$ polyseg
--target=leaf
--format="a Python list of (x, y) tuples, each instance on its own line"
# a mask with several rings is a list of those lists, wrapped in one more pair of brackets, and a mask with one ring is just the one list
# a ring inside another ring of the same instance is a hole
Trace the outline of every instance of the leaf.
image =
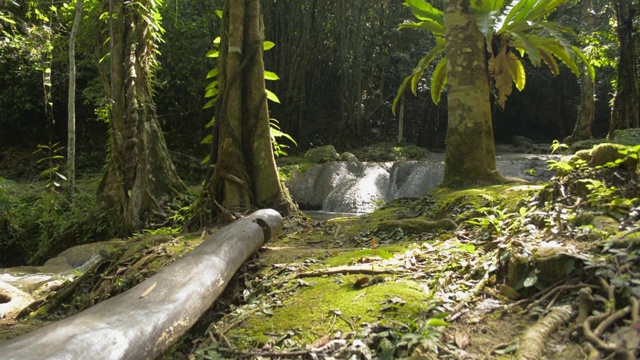
[(406, 6), (408, 6), (416, 18), (420, 20), (431, 20), (436, 22), (444, 26), (444, 13), (440, 10), (434, 7), (429, 3), (423, 0), (406, 0), (404, 4)]
[(268, 99), (274, 102), (279, 103), (280, 103), (280, 101), (276, 95), (276, 94), (267, 89), (265, 89), (267, 96)]
[(431, 318), (426, 321), (427, 325), (435, 327), (443, 326), (447, 326), (451, 325), (447, 322), (441, 319), (437, 318)]
[(214, 96), (218, 95), (219, 91), (217, 88), (211, 88), (205, 92), (205, 98), (213, 97)]
[(55, 174), (63, 180), (67, 181), (67, 177), (62, 174), (58, 172), (55, 172)]
[(207, 109), (212, 107), (215, 106), (217, 99), (217, 97), (216, 97), (209, 100), (205, 104), (202, 109)]
[(212, 134), (208, 134), (202, 139), (200, 143), (203, 144), (212, 144), (213, 140), (213, 136)]
[(217, 76), (219, 72), (218, 67), (215, 67), (207, 73), (206, 78), (207, 79)]
[(443, 92), (445, 87), (447, 83), (447, 78), (446, 57), (443, 57), (440, 61), (436, 67), (432, 76), (431, 87), (431, 96), (434, 103), (437, 104), (439, 103), (441, 97), (441, 93)]
[(276, 73), (270, 71), (266, 71), (265, 69), (264, 74), (264, 79), (267, 80), (278, 80), (280, 79)]
[(263, 45), (263, 49), (264, 51), (268, 51), (269, 50), (275, 46), (275, 43), (270, 41), (264, 41)]
[(524, 67), (521, 61), (517, 58), (515, 54), (509, 52), (509, 62), (510, 66), (509, 69), (511, 73), (512, 78), (515, 85), (518, 90), (521, 91), (524, 89), (526, 82), (526, 75)]
[(201, 162), (202, 165), (204, 165), (210, 162), (210, 155), (207, 155)]
[(215, 10), (216, 15), (221, 19), (223, 18), (223, 11), (221, 10)]
[(208, 57), (213, 58), (217, 58), (219, 55), (219, 51), (216, 49), (212, 49), (207, 52), (205, 56)]
[(585, 66), (587, 75), (591, 78), (592, 81), (595, 81), (595, 69), (591, 63), (580, 49), (575, 46), (571, 47), (574, 53), (582, 62)]
[(526, 288), (530, 287), (536, 284), (538, 280), (537, 276), (535, 272), (536, 271), (531, 271), (528, 276), (524, 281), (523, 286)]
[(141, 299), (144, 298), (150, 294), (155, 288), (157, 284), (155, 281), (151, 286), (150, 286), (141, 294), (139, 298)]

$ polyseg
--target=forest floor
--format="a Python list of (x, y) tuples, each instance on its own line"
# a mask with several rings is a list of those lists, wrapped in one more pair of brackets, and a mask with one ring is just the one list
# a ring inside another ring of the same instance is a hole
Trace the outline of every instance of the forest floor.
[[(285, 219), (284, 232), (245, 263), (215, 304), (164, 358), (169, 359), (271, 359), (290, 358), (319, 359), (635, 359), (639, 355), (640, 339), (638, 300), (640, 296), (640, 195), (636, 149), (635, 162), (630, 166), (628, 154), (596, 161), (596, 152), (589, 159), (555, 162), (558, 174), (551, 182), (531, 185), (507, 184), (462, 190), (437, 189), (422, 199), (399, 199), (381, 206), (376, 212), (356, 217), (339, 216), (321, 221), (302, 216)], [(163, 234), (158, 231), (131, 239), (106, 262), (75, 284), (75, 291), (55, 307), (41, 307), (26, 320), (1, 319), (0, 334), (9, 338), (86, 308), (99, 301), (127, 290), (197, 246), (203, 239), (202, 234)]]

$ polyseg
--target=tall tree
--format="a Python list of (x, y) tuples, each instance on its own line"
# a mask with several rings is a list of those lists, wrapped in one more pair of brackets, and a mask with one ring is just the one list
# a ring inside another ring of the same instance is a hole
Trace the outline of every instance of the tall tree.
[(76, 84), (75, 42), (82, 15), (83, 7), (83, 0), (76, 0), (75, 15), (69, 38), (69, 80), (68, 113), (67, 146), (67, 173), (70, 184), (70, 199), (73, 200), (75, 188), (75, 168), (76, 132), (75, 100)]
[(471, 7), (469, 0), (444, 0), (445, 45), (449, 89), (448, 90), (448, 125), (446, 137), (446, 147), (444, 185), (462, 185), (469, 180), (482, 183), (493, 183), (505, 180), (496, 170), (495, 149), (493, 133), (489, 82), (485, 52), (485, 39), (475, 21), (475, 13)]
[(272, 147), (271, 139), (263, 57), (264, 38), (261, 14), (260, 0), (227, 0), (224, 7), (222, 33), (218, 63), (218, 87), (221, 91), (216, 103), (215, 126), (213, 145), (211, 160), (215, 167), (207, 186), (208, 193), (206, 199), (202, 199), (206, 210), (212, 217), (200, 219), (202, 223), (211, 222), (215, 216), (225, 222), (234, 220), (235, 214), (242, 213), (256, 207), (272, 207), (287, 216), (293, 208), (293, 204), (285, 193), (279, 179)]
[(635, 51), (634, 32), (633, 26), (637, 2), (632, 0), (615, 0), (613, 4), (616, 16), (616, 20), (617, 26), (616, 30), (619, 43), (619, 54), (617, 88), (614, 99), (609, 132), (608, 136), (612, 136), (615, 130), (636, 127), (640, 127), (640, 94), (637, 83), (636, 55)]
[(99, 205), (102, 209), (114, 209), (118, 233), (124, 235), (140, 228), (143, 219), (163, 214), (160, 202), (162, 197), (173, 197), (186, 188), (178, 176), (168, 153), (164, 138), (156, 118), (152, 84), (155, 61), (155, 49), (161, 35), (160, 16), (156, 7), (161, 5), (159, 0), (110, 0), (109, 7), (111, 102), (109, 127), (110, 143), (107, 173), (100, 184)]
[(526, 77), (522, 61), (525, 53), (535, 66), (545, 63), (554, 75), (559, 74), (560, 68), (556, 59), (560, 60), (578, 77), (580, 72), (576, 58), (584, 63), (587, 72), (593, 81), (596, 72), (579, 49), (569, 44), (562, 36), (568, 29), (546, 20), (546, 16), (567, 0), (548, 1), (544, 0), (514, 0), (500, 13), (504, 0), (481, 1), (471, 0), (453, 0), (444, 2), (444, 12), (421, 0), (405, 0), (419, 22), (402, 24), (399, 28), (417, 28), (427, 30), (436, 36), (436, 44), (420, 61), (411, 75), (407, 76), (398, 90), (393, 106), (393, 112), (401, 96), (409, 83), (415, 95), (418, 81), (425, 73), (431, 63), (443, 53), (432, 74), (431, 85), (431, 97), (437, 104), (448, 82), (448, 125), (446, 139), (446, 151), (444, 185), (462, 186), (469, 184), (501, 182), (505, 179), (498, 174), (495, 165), (495, 152), (490, 104), (490, 77), (496, 94), (496, 102), (503, 108), (514, 86), (520, 91), (525, 87)]

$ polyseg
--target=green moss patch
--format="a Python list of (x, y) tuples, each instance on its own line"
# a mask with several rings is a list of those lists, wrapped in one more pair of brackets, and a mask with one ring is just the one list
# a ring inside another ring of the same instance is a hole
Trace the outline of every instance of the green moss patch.
[[(267, 342), (272, 335), (279, 336), (290, 331), (294, 331), (294, 337), (305, 343), (310, 343), (327, 334), (337, 331), (350, 332), (352, 326), (356, 329), (363, 323), (377, 322), (384, 316), (384, 321), (391, 322), (395, 319), (402, 321), (428, 311), (428, 298), (423, 289), (413, 282), (392, 280), (360, 289), (355, 289), (354, 284), (360, 277), (355, 275), (308, 279), (309, 286), (304, 288), (293, 297), (289, 298), (282, 306), (274, 310), (268, 309), (257, 311), (248, 316), (239, 327), (228, 332), (227, 337), (236, 345), (242, 348), (252, 347)], [(336, 316), (336, 310), (341, 314), (342, 318)]]

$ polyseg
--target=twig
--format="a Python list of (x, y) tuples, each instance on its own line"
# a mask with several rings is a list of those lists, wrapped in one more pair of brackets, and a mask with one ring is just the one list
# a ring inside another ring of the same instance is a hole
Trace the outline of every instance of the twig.
[(314, 277), (318, 277), (326, 275), (347, 274), (365, 274), (369, 275), (386, 274), (408, 274), (409, 272), (399, 270), (391, 269), (375, 269), (370, 265), (366, 265), (362, 266), (346, 266), (336, 267), (308, 272), (300, 273), (295, 276), (297, 278)]

